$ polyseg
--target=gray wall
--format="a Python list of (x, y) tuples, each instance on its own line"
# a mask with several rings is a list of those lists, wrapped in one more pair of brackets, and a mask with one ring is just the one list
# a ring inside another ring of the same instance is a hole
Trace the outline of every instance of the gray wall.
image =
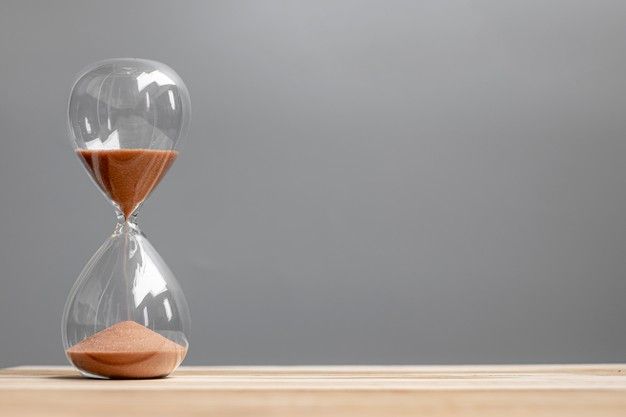
[(194, 110), (191, 134), (176, 165), (143, 209), (139, 223), (179, 277), (192, 311), (192, 345), (187, 364), (291, 364), (624, 361), (626, 354), (626, 116), (626, 3), (617, 1), (234, 1), (206, 2), (154, 1), (1, 1), (0, 10), (0, 365), (65, 363), (60, 341), (60, 317), (67, 293), (84, 264), (113, 228), (114, 214), (72, 154), (65, 127), (66, 99), (75, 74), (85, 65), (107, 57), (136, 56), (161, 60), (176, 69), (190, 88)]

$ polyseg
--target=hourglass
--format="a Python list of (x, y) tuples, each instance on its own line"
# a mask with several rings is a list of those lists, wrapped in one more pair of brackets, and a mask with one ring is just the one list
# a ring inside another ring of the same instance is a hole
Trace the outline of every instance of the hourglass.
[(184, 83), (172, 69), (162, 63), (140, 59), (113, 59), (93, 64), (77, 79), (71, 92), (68, 113), (69, 129), (75, 152), (95, 183), (115, 207), (118, 221), (112, 234), (87, 263), (70, 292), (63, 315), (62, 337), (67, 358), (84, 376), (99, 378), (154, 378), (166, 376), (178, 367), (187, 353), (190, 318), (186, 300), (173, 274), (137, 225), (136, 220), (139, 207), (161, 180), (177, 157), (177, 146), (187, 134), (190, 111), (190, 99)]

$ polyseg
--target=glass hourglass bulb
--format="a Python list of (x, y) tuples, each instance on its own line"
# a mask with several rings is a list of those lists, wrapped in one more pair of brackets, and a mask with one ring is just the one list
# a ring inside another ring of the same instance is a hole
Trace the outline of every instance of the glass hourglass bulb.
[(187, 134), (190, 111), (190, 99), (184, 83), (172, 69), (162, 63), (140, 59), (114, 59), (96, 63), (83, 72), (72, 88), (68, 112), (69, 131), (77, 155), (95, 183), (115, 208), (118, 220), (113, 233), (87, 263), (70, 292), (63, 315), (63, 343), (68, 360), (85, 376), (104, 378), (153, 378), (167, 376), (181, 363), (188, 349), (189, 313), (185, 298), (172, 272), (135, 223), (138, 208), (154, 189), (177, 157), (176, 147)]

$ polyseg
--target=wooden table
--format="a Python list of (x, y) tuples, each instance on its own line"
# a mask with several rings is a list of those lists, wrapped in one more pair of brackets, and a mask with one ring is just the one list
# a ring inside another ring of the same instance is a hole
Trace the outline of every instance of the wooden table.
[(50, 417), (97, 416), (116, 417), (128, 415), (157, 417), (204, 416), (236, 417), (243, 416), (363, 416), (479, 416), (483, 417), (540, 416), (626, 416), (626, 365), (538, 365), (498, 366), (286, 367), (182, 367), (168, 379), (127, 381), (91, 380), (82, 378), (68, 367), (19, 367), (0, 370), (0, 416), (46, 416)]

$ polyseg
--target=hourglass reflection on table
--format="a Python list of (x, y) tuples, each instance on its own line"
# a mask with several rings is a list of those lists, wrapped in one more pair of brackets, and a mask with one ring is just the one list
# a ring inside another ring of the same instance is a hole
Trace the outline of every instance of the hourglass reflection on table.
[(64, 348), (69, 361), (85, 376), (100, 378), (156, 378), (168, 375), (182, 362), (188, 349), (189, 313), (185, 298), (173, 274), (136, 224), (137, 211), (174, 162), (178, 154), (177, 147), (187, 134), (190, 111), (189, 94), (182, 80), (172, 69), (162, 63), (140, 59), (113, 59), (93, 64), (79, 77), (71, 91), (68, 112), (69, 129), (75, 151), (95, 183), (114, 206), (118, 221), (112, 234), (86, 264), (70, 292), (64, 311), (62, 332)]

